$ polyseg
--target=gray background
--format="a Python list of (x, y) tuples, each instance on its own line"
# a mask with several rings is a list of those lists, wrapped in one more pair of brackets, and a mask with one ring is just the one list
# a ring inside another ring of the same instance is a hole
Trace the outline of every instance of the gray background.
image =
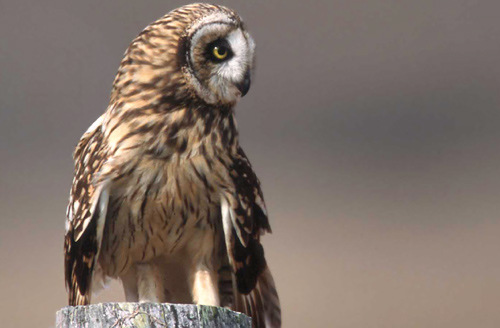
[[(500, 323), (500, 219), (499, 128), (500, 36), (500, 1), (442, 0), (340, 0), (325, 2), (303, 1), (220, 1), (241, 13), (257, 43), (257, 72), (252, 88), (236, 109), (243, 145), (262, 181), (274, 234), (264, 238), (267, 256), (278, 285), (286, 327), (498, 327)], [(0, 1), (0, 314), (3, 327), (50, 327), (56, 310), (65, 305), (62, 247), (66, 204), (72, 177), (72, 152), (80, 136), (105, 109), (114, 75), (127, 44), (150, 22), (184, 3), (180, 1)], [(122, 300), (121, 288), (116, 284), (94, 301)]]

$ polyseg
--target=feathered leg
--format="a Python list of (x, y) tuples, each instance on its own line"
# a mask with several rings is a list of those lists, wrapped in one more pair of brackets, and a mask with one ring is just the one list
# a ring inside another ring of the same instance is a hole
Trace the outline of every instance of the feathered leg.
[(218, 277), (217, 272), (208, 268), (207, 266), (203, 265), (199, 265), (196, 270), (193, 276), (192, 289), (193, 302), (197, 304), (209, 305), (214, 306), (219, 306), (220, 304), (218, 286)]
[(163, 284), (163, 279), (159, 275), (159, 273), (155, 265), (147, 263), (136, 264), (137, 280), (138, 294), (139, 302), (161, 302), (163, 298), (164, 289)]
[(128, 272), (120, 277), (124, 289), (126, 301), (129, 302), (138, 302), (139, 300), (137, 274), (136, 269), (133, 265), (128, 271)]

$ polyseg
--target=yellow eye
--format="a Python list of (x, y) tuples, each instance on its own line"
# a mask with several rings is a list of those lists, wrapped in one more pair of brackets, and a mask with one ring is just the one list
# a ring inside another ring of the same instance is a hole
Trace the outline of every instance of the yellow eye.
[(214, 48), (213, 46), (213, 51), (212, 51), (215, 58), (222, 60), (226, 58), (228, 54), (228, 50), (224, 47), (215, 46)]
[(229, 60), (233, 55), (231, 48), (227, 40), (223, 39), (217, 39), (208, 45), (206, 50), (207, 58), (208, 59), (216, 63), (220, 63), (224, 61)]

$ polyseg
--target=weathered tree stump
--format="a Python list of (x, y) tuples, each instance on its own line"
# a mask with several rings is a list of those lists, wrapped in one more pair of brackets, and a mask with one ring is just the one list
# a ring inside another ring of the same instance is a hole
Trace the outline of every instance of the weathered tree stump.
[(224, 327), (245, 328), (251, 328), (251, 319), (246, 315), (223, 308), (202, 305), (180, 304), (158, 303), (101, 303), (85, 306), (71, 306), (65, 307), (58, 311), (56, 317), (56, 328), (119, 328), (123, 327), (160, 328), (166, 327), (173, 328), (220, 328)]

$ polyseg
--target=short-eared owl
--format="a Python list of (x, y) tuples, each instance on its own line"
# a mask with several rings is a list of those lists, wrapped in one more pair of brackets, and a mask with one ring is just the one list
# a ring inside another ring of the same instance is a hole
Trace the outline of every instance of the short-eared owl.
[(277, 327), (281, 325), (280, 305), (272, 276), (266, 262), (259, 236), (271, 231), (259, 181), (239, 143), (233, 107), (249, 88), (254, 59), (254, 43), (237, 13), (225, 7), (205, 4), (193, 4), (176, 9), (150, 25), (132, 41), (124, 56), (114, 82), (107, 110), (84, 134), (75, 150), (75, 172), (67, 214), (65, 242), (65, 273), (70, 305), (90, 304), (91, 292), (107, 278), (118, 278), (122, 281), (127, 301), (194, 303), (228, 307), (252, 315), (254, 327)]

